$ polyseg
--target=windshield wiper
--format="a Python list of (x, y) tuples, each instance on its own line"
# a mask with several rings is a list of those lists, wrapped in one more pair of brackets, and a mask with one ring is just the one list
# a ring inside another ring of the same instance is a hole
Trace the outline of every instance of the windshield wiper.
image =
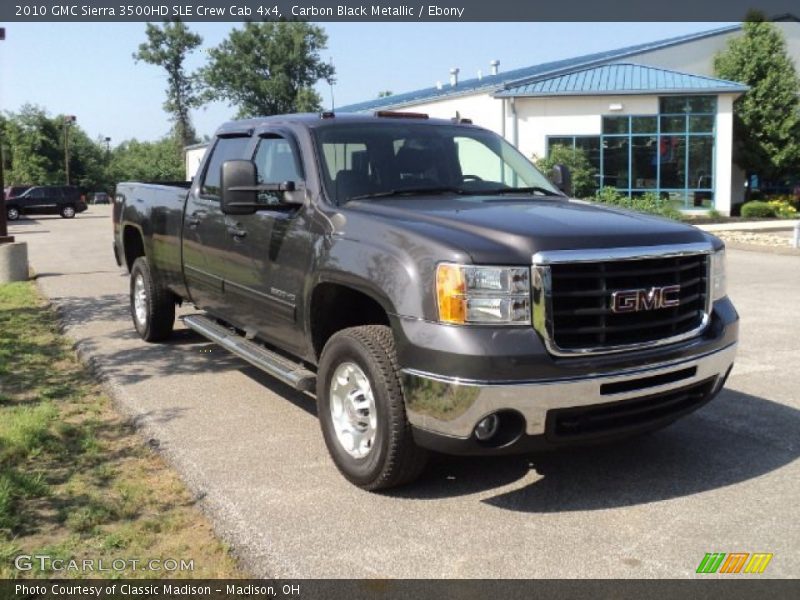
[(347, 199), (349, 201), (363, 199), (385, 198), (386, 197), (410, 195), (435, 194), (451, 193), (458, 194), (466, 194), (465, 190), (457, 187), (447, 186), (431, 186), (433, 187), (405, 188), (394, 189), (378, 192), (354, 196)]
[(490, 189), (477, 191), (475, 193), (490, 195), (495, 194), (499, 195), (506, 194), (513, 194), (517, 193), (522, 194), (532, 194), (538, 192), (547, 196), (553, 197), (554, 196), (563, 196), (563, 194), (559, 192), (555, 192), (546, 188), (535, 186), (530, 187), (524, 187), (512, 188), (514, 187)]

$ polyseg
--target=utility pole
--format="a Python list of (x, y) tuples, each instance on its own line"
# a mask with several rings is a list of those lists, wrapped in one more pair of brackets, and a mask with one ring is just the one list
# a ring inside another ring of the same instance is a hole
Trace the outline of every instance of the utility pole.
[[(2, 132), (0, 132), (0, 244), (15, 242), (13, 236), (8, 236), (7, 223), (7, 214), (5, 200), (4, 164), (3, 143)], [(0, 41), (5, 40), (5, 28), (0, 28)]]
[(69, 125), (77, 120), (75, 115), (68, 115), (64, 117), (64, 136), (65, 158), (65, 163), (66, 185), (70, 184), (69, 155), (69, 138), (68, 134), (69, 130)]

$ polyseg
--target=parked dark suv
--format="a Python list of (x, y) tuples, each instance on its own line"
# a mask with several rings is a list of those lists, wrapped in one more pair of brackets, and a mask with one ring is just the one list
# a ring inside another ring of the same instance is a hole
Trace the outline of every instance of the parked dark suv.
[(31, 185), (14, 185), (12, 186), (6, 186), (4, 189), (5, 199), (8, 200), (15, 197), (19, 196), (32, 187)]
[(75, 214), (86, 210), (87, 206), (80, 193), (79, 188), (72, 186), (34, 186), (18, 196), (9, 198), (6, 202), (7, 217), (9, 221), (17, 220), (22, 214), (59, 214), (64, 218), (73, 218)]

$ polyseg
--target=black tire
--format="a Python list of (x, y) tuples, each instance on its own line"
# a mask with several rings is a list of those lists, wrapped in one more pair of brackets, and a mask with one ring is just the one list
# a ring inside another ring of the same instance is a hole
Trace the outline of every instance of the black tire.
[(60, 208), (59, 214), (60, 214), (62, 218), (69, 219), (74, 218), (76, 214), (76, 208), (71, 205), (65, 205)]
[(10, 221), (15, 221), (19, 219), (20, 215), (20, 210), (15, 207), (8, 207), (7, 210), (7, 220)]
[[(398, 486), (413, 481), (423, 470), (427, 460), (427, 452), (416, 445), (406, 415), (393, 336), (390, 327), (375, 325), (348, 328), (337, 333), (325, 344), (320, 361), (317, 380), (318, 413), (323, 435), (330, 454), (339, 471), (352, 483), (365, 490), (372, 491)], [(331, 412), (331, 380), (338, 367), (348, 362), (356, 364), (367, 377), (374, 397), (377, 420), (374, 442), (364, 458), (351, 456), (337, 437)]]
[[(175, 295), (159, 282), (157, 277), (150, 268), (146, 257), (139, 257), (135, 261), (131, 270), (130, 283), (130, 305), (131, 315), (136, 329), (142, 339), (148, 342), (157, 342), (167, 339), (173, 331), (175, 316)], [(137, 314), (137, 302), (135, 296), (140, 291), (144, 291), (144, 297), (139, 298), (139, 306), (145, 311), (143, 320)], [(137, 291), (137, 280), (141, 277), (142, 289)]]

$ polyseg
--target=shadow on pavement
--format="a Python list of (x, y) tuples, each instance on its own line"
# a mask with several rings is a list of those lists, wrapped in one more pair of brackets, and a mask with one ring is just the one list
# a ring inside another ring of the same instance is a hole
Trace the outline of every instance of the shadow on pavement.
[(431, 499), (468, 494), (503, 486), (520, 479), (533, 469), (540, 477), (532, 483), (481, 501), (499, 508), (521, 512), (540, 513), (597, 510), (643, 504), (691, 495), (739, 483), (766, 474), (792, 462), (800, 456), (800, 445), (797, 434), (800, 429), (800, 411), (766, 399), (725, 389), (711, 404), (662, 431), (608, 445), (595, 446), (524, 457), (500, 457), (488, 459), (440, 458), (419, 483), (397, 491), (394, 495), (412, 498)]

